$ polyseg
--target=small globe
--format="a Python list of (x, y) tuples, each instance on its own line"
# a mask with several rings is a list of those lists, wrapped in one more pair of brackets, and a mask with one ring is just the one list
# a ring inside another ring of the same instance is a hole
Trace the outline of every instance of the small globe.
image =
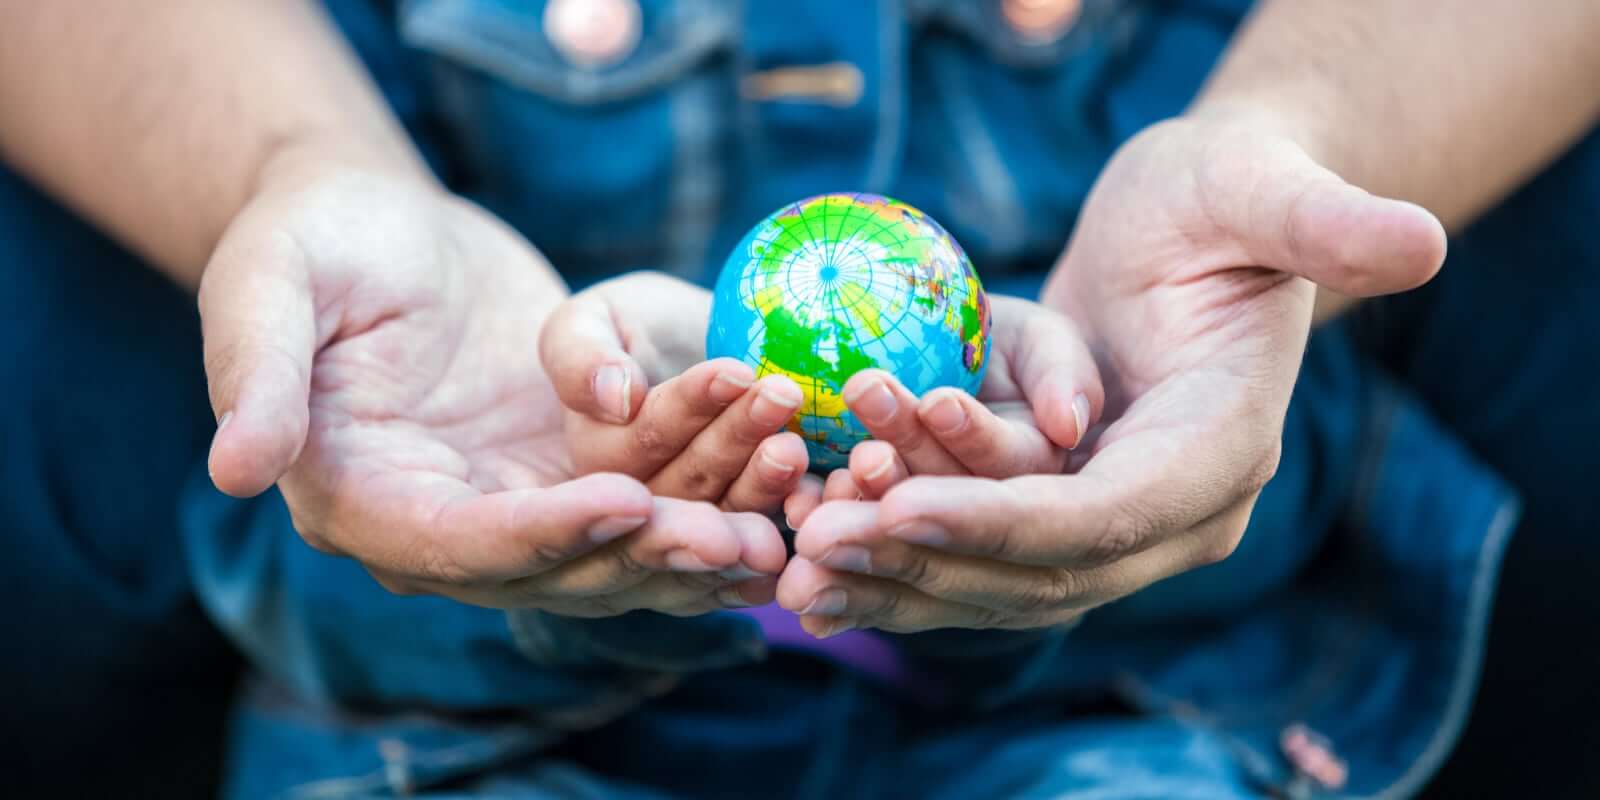
[(991, 320), (988, 301), (971, 262), (950, 234), (926, 214), (902, 202), (871, 194), (827, 194), (803, 200), (778, 211), (756, 225), (730, 255), (716, 284), (707, 341), (707, 357), (734, 357), (754, 366), (758, 374), (787, 374), (804, 390), (804, 402), (788, 427), (805, 438), (813, 467), (829, 469), (846, 465), (851, 449), (870, 434), (845, 406), (841, 391), (847, 380), (861, 369), (886, 369), (917, 395), (949, 385), (976, 394), (987, 366)]

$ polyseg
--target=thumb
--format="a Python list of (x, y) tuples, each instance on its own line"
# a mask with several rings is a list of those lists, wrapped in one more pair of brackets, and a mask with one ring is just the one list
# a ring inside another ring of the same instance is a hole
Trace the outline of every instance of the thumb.
[(599, 421), (622, 424), (628, 422), (642, 403), (648, 387), (648, 379), (637, 361), (628, 353), (616, 314), (604, 292), (591, 289), (566, 300), (548, 317), (541, 331), (539, 346), (541, 361), (564, 407)]
[(1445, 257), (1447, 238), (1441, 222), (1429, 211), (1413, 203), (1376, 196), (1347, 183), (1300, 152), (1274, 174), (1257, 182), (1254, 192), (1245, 193), (1225, 222), (1256, 263), (1298, 275), (1320, 285), (1347, 295), (1367, 297), (1409, 290), (1427, 282), (1437, 273)]
[(226, 237), (203, 275), (199, 293), (206, 370), (211, 403), (219, 421), (207, 465), (216, 488), (233, 496), (253, 496), (269, 488), (294, 464), (306, 440), (309, 421), (308, 398), (313, 354), (316, 346), (315, 315), (308, 269), (300, 248), (286, 235), (248, 244)]

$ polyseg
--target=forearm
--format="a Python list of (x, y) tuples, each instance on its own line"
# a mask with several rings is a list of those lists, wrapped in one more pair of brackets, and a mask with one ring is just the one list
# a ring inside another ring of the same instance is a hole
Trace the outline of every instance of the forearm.
[(0, 0), (0, 156), (183, 284), (193, 288), (224, 229), (253, 193), (264, 167), (275, 159), (329, 158), (367, 167), (425, 174), (425, 169), (362, 69), (318, 6), (306, 0), (156, 0), (134, 3), (101, 3), (84, 0)]
[(1202, 92), (1194, 110), (1251, 109), (1278, 117), (1313, 155), (1348, 181), (1374, 193), (1415, 202), (1434, 212), (1451, 229), (1459, 229), (1519, 185), (1592, 126), (1600, 112), (1600, 47), (1600, 4), (1590, 0), (1549, 0), (1536, 4), (1505, 0), (1266, 0), (1241, 32)]
[[(1283, 128), (1321, 162), (1353, 184), (1380, 195), (1413, 201), (1429, 209), (1451, 230), (1459, 230), (1519, 186), (1593, 126), (1600, 113), (1600, 47), (1600, 4), (1590, 0), (1552, 0), (1535, 4), (1501, 0), (1264, 0), (1239, 34), (1189, 113), (1241, 116)], [(1319, 299), (1318, 318), (1329, 316), (1349, 301), (1326, 292)]]

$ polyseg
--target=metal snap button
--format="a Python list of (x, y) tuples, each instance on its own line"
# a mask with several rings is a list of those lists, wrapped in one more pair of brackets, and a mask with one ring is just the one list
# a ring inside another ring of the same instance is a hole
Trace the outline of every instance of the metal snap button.
[(1049, 44), (1062, 38), (1078, 19), (1082, 9), (1082, 0), (1003, 0), (1001, 4), (1002, 16), (1015, 32), (1030, 43), (1039, 44)]
[(597, 68), (616, 63), (631, 54), (638, 45), (642, 27), (640, 6), (636, 0), (549, 0), (544, 11), (543, 23), (547, 38), (555, 49), (575, 66)]

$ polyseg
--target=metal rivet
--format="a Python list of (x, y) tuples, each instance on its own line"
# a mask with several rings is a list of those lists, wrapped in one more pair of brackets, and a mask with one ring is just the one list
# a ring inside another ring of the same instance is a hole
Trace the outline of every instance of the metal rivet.
[(543, 17), (544, 30), (552, 46), (573, 64), (588, 68), (596, 68), (613, 64), (627, 57), (638, 45), (642, 28), (641, 11), (637, 0), (548, 0)]
[(1027, 41), (1038, 44), (1046, 44), (1059, 40), (1076, 22), (1082, 10), (1081, 0), (1003, 0), (1001, 6), (1002, 16), (1013, 29)]

